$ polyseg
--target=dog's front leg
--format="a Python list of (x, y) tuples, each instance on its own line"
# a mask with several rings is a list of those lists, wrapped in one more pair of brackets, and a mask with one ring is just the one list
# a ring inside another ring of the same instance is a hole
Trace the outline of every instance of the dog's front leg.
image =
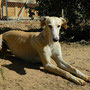
[(47, 50), (45, 51), (39, 51), (39, 54), (44, 67), (44, 69), (50, 72), (57, 74), (66, 78), (78, 84), (82, 85), (86, 84), (84, 83), (86, 82), (74, 76), (68, 72), (62, 69), (61, 69), (58, 67), (52, 64), (50, 60), (51, 60), (50, 54), (46, 53), (50, 51)]
[[(90, 81), (90, 76), (88, 76), (84, 74), (77, 69), (67, 63), (63, 60), (62, 55), (60, 44), (57, 44), (54, 50), (54, 59), (58, 66), (59, 67), (73, 74), (86, 81)], [(58, 48), (57, 49), (57, 47), (58, 47)]]

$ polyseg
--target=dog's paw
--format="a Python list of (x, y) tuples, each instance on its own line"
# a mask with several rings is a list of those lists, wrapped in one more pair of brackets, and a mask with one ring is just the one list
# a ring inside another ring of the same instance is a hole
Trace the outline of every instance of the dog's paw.
[(86, 82), (83, 80), (78, 78), (76, 83), (79, 85), (86, 85)]
[(90, 76), (86, 76), (86, 81), (89, 82), (90, 82)]

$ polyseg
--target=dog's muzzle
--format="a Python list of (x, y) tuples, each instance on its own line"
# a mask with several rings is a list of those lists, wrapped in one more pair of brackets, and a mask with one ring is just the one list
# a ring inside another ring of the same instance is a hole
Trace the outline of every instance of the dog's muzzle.
[(59, 39), (55, 38), (53, 38), (54, 43), (55, 42), (59, 41)]

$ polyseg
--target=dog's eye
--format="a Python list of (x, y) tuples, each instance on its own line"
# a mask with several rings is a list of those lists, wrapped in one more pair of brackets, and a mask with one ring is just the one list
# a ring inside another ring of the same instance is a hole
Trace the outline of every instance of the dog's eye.
[(49, 25), (48, 24), (49, 28), (53, 28), (51, 27), (53, 26)]
[(56, 26), (59, 28), (60, 28), (60, 25)]

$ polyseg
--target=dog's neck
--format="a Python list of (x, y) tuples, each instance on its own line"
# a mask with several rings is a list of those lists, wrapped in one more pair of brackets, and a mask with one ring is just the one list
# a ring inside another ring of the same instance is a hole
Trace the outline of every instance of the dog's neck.
[(49, 32), (47, 27), (46, 26), (40, 34), (43, 38), (44, 40), (47, 44), (51, 44), (54, 43), (52, 38)]

